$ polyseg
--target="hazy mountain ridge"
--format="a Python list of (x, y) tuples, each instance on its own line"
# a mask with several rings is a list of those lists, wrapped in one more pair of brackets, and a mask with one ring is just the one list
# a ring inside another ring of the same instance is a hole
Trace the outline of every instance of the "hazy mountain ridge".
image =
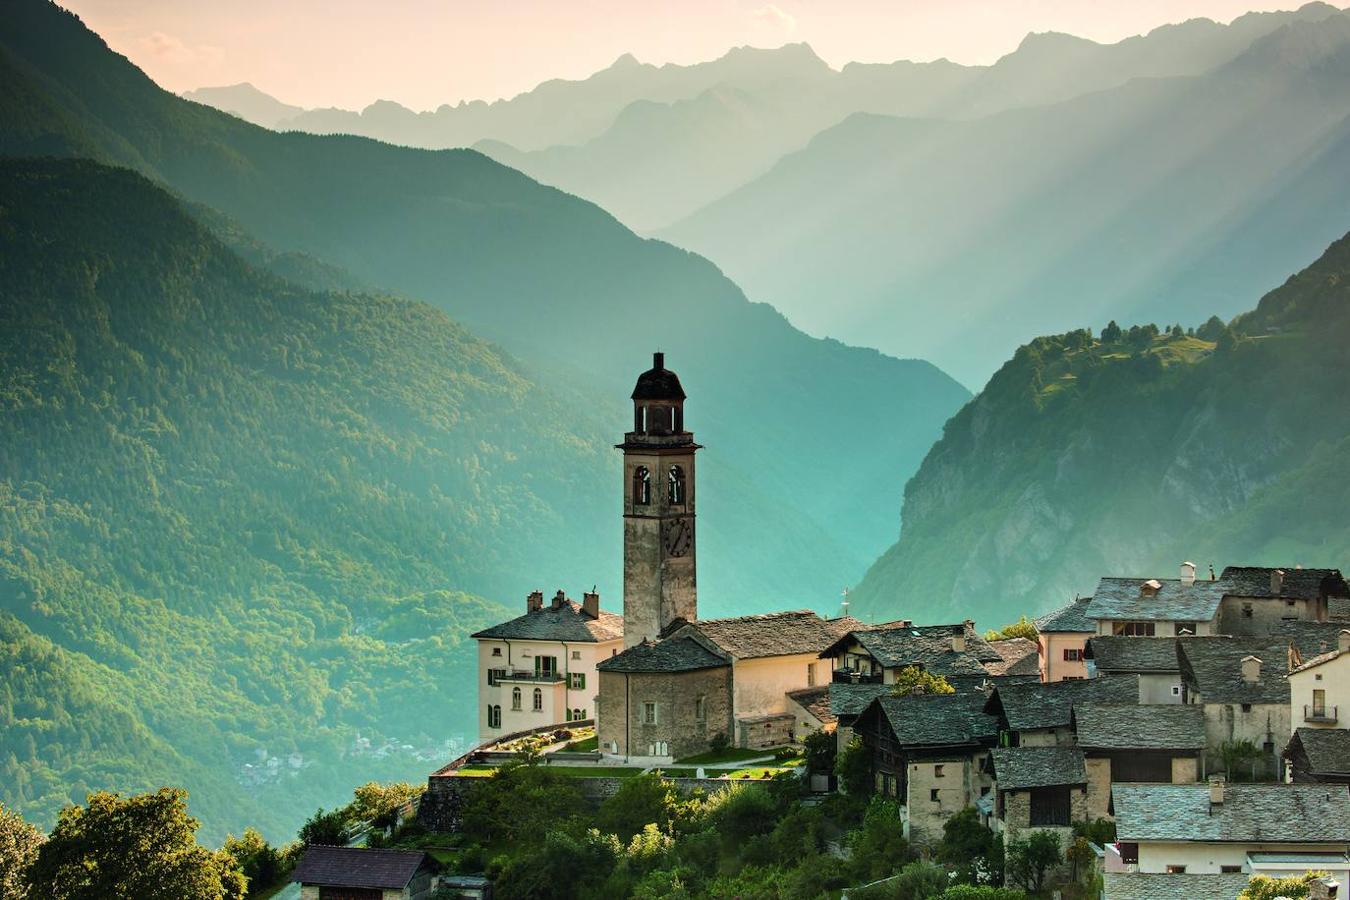
[[(771, 171), (661, 235), (713, 257), (754, 296), (770, 296), (798, 326), (902, 354), (918, 347), (970, 384), (980, 384), (1011, 344), (1079, 322), (1103, 322), (1109, 318), (1187, 320), (1238, 312), (1251, 284), (1271, 283), (1346, 229), (1347, 219), (1330, 208), (1350, 200), (1347, 179), (1317, 180), (1346, 149), (1339, 143), (1350, 108), (1350, 17), (1335, 11), (1323, 21), (1289, 21), (1252, 43), (1243, 53), (1202, 76), (1143, 79), (1050, 106), (1015, 109), (971, 121), (891, 120), (855, 115), (777, 164)], [(1336, 198), (1307, 216), (1270, 207), (1319, 190)]]
[[(370, 295), (308, 292), (254, 270), (218, 243), (164, 192), (133, 173), (80, 161), (0, 161), (0, 335), (0, 398), (8, 424), (0, 438), (0, 616), (24, 665), (0, 669), (0, 763), (5, 801), (44, 821), (90, 787), (129, 789), (184, 782), (213, 835), (254, 823), (283, 836), (314, 806), (340, 795), (371, 766), (390, 776), (413, 777), (427, 765), (401, 752), (386, 760), (343, 761), (358, 730), (425, 750), (473, 732), (473, 660), (465, 635), (508, 614), (507, 608), (450, 589), (502, 594), (513, 571), (592, 572), (607, 566), (605, 549), (563, 535), (605, 526), (569, 498), (609, 487), (612, 452), (604, 429), (523, 376), (514, 362), (425, 305)], [(237, 784), (259, 748), (276, 757), (299, 751), (309, 765), (274, 782)]]
[(898, 543), (874, 565), (852, 596), (859, 613), (886, 618), (912, 613), (932, 619), (935, 609), (905, 609), (904, 597), (935, 597), (937, 618), (968, 614), (985, 621), (1044, 611), (1090, 591), (1101, 575), (1170, 575), (1185, 558), (1220, 568), (1230, 564), (1342, 566), (1350, 552), (1350, 531), (1342, 514), (1350, 495), (1350, 410), (1342, 400), (1350, 384), (1350, 368), (1339, 349), (1350, 336), (1350, 235), (1230, 324), (1200, 330), (1207, 337), (1138, 334), (1107, 343), (1084, 332), (1039, 338), (1019, 350), (952, 421), (905, 490), (905, 522)]

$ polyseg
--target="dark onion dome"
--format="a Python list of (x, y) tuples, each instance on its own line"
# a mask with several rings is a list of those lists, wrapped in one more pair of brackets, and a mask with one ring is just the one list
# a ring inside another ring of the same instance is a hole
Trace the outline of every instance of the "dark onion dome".
[(664, 367), (664, 355), (661, 351), (653, 354), (653, 368), (639, 375), (631, 400), (642, 400), (683, 401), (686, 397), (677, 375)]

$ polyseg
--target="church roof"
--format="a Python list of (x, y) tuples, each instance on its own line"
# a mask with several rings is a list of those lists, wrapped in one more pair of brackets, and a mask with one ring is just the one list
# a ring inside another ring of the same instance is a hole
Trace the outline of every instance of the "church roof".
[(816, 654), (836, 640), (842, 630), (846, 630), (858, 623), (851, 618), (824, 620), (809, 609), (717, 619), (699, 620), (688, 625), (735, 659), (758, 658), (809, 653)]
[(655, 642), (645, 641), (599, 663), (597, 669), (603, 672), (634, 673), (669, 673), (700, 670), (730, 665), (729, 661), (710, 650), (694, 638), (685, 636), (670, 638)]
[(633, 400), (684, 400), (686, 397), (676, 373), (664, 367), (664, 353), (656, 352), (653, 358), (653, 367), (640, 375), (631, 396)]
[(592, 618), (584, 613), (580, 604), (567, 598), (557, 609), (547, 602), (541, 609), (532, 610), (519, 617), (474, 633), (471, 637), (478, 639), (540, 640), (571, 642), (603, 642), (623, 638), (623, 617), (600, 609), (598, 618)]

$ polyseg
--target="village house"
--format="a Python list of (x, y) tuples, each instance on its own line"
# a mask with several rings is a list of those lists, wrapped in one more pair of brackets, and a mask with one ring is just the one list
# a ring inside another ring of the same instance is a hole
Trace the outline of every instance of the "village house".
[(1088, 779), (1088, 808), (1092, 819), (1108, 817), (1112, 784), (1149, 782), (1156, 783), (1195, 783), (1201, 776), (1201, 756), (1204, 749), (1204, 721), (1201, 709), (1179, 705), (1155, 705), (1083, 703), (1073, 707), (1073, 724), (1077, 746), (1083, 751)]
[(1201, 706), (1204, 712), (1206, 748), (1217, 759), (1224, 744), (1231, 742), (1250, 742), (1261, 754), (1260, 771), (1244, 774), (1274, 776), (1280, 769), (1279, 753), (1290, 730), (1289, 708), (1290, 690), (1287, 675), (1288, 648), (1270, 644), (1271, 638), (1238, 638), (1217, 636), (1177, 641), (1185, 704)]
[(1038, 632), (1038, 658), (1041, 682), (1082, 679), (1088, 677), (1085, 661), (1085, 646), (1087, 638), (1097, 633), (1097, 622), (1086, 617), (1086, 610), (1092, 598), (1077, 598), (1068, 605), (1036, 619), (1034, 624)]
[(1288, 762), (1288, 780), (1294, 783), (1321, 783), (1350, 785), (1350, 730), (1341, 728), (1324, 728), (1300, 727), (1294, 731), (1281, 756)]
[(1086, 649), (1087, 667), (1091, 677), (1138, 676), (1140, 695), (1139, 702), (1147, 704), (1182, 703), (1182, 688), (1177, 650), (1178, 641), (1190, 638), (1156, 637), (1095, 636), (1088, 640)]
[(1193, 564), (1183, 564), (1180, 578), (1172, 579), (1103, 577), (1083, 615), (1096, 623), (1096, 634), (1147, 637), (1212, 634), (1216, 632), (1218, 611), (1223, 595), (1222, 583), (1214, 580), (1196, 580)]
[(1137, 679), (1130, 676), (1110, 679), (1066, 680), (1051, 683), (1009, 684), (996, 686), (985, 702), (984, 710), (996, 720), (999, 730), (998, 745), (1010, 747), (1025, 746), (1073, 746), (1077, 744), (1071, 726), (1074, 704), (1093, 702), (1117, 704), (1137, 703), (1139, 691)]
[(424, 900), (432, 895), (437, 864), (423, 851), (358, 848), (312, 845), (307, 847), (292, 874), (291, 881), (300, 883), (300, 900)]
[(871, 683), (854, 684), (846, 683), (834, 683), (829, 686), (830, 713), (836, 720), (836, 748), (841, 751), (848, 746), (854, 736), (853, 726), (857, 718), (874, 699), (890, 695), (892, 688), (886, 685)]
[(1118, 784), (1111, 789), (1118, 841), (1108, 854), (1107, 869), (1127, 869), (1143, 873), (1198, 874), (1236, 873), (1287, 876), (1315, 870), (1327, 871), (1342, 884), (1350, 883), (1350, 794), (1343, 790), (1305, 784), (1228, 784), (1216, 779), (1208, 784)]
[(987, 770), (988, 753), (997, 739), (997, 720), (983, 712), (985, 697), (981, 692), (959, 692), (950, 694), (885, 696), (873, 700), (853, 724), (872, 767), (875, 793), (896, 799), (901, 805), (906, 837), (920, 846), (936, 844), (941, 838), (945, 819), (993, 793), (993, 781)]
[(1332, 598), (1343, 599), (1350, 596), (1345, 580), (1338, 569), (1304, 569), (1300, 567), (1278, 568), (1231, 566), (1224, 569), (1219, 580), (1225, 587), (1219, 613), (1218, 633), (1238, 636), (1257, 636), (1273, 633), (1279, 623), (1287, 621), (1327, 622), (1329, 617), (1329, 604)]
[(596, 705), (597, 665), (623, 648), (623, 618), (600, 608), (599, 594), (587, 591), (581, 604), (571, 600), (559, 590), (547, 604), (537, 590), (526, 599), (526, 614), (472, 634), (478, 645), (479, 739), (485, 743), (513, 733), (590, 718)]
[(680, 636), (657, 642), (644, 642), (599, 663), (600, 688), (597, 715), (600, 750), (628, 761), (635, 757), (664, 762), (706, 751), (718, 735), (729, 740), (733, 730), (732, 661), (723, 653), (693, 636)]
[(990, 756), (991, 772), (996, 783), (997, 799), (990, 826), (1007, 840), (1017, 839), (1023, 831), (1030, 829), (1048, 829), (1057, 832), (1065, 846), (1072, 842), (1072, 824), (1092, 818), (1088, 800), (1088, 778), (1083, 751), (1078, 747), (1011, 747), (993, 749)]
[(723, 653), (731, 662), (734, 731), (730, 736), (734, 745), (747, 748), (780, 746), (796, 740), (798, 717), (790, 708), (789, 692), (829, 684), (828, 664), (820, 660), (821, 651), (861, 623), (849, 617), (825, 620), (809, 609), (784, 612), (695, 621), (674, 628), (670, 638), (693, 637)]
[(986, 682), (990, 684), (1011, 683), (1035, 683), (1041, 681), (1038, 643), (1029, 639), (1019, 637), (989, 641), (989, 646), (1000, 656), (1000, 661), (986, 661), (984, 666), (988, 674)]
[(1334, 648), (1310, 656), (1295, 645), (1290, 652), (1288, 680), (1290, 706), (1289, 717), (1291, 727), (1336, 728), (1350, 724), (1350, 629), (1337, 632), (1337, 641)]
[(804, 735), (817, 730), (833, 733), (837, 727), (837, 717), (831, 712), (830, 693), (830, 684), (790, 691), (786, 694), (788, 711), (795, 719), (795, 734)]
[(1005, 665), (1004, 659), (975, 629), (972, 620), (963, 623), (948, 625), (913, 626), (908, 620), (878, 626), (857, 628), (839, 636), (837, 640), (821, 650), (820, 657), (831, 660), (831, 677), (834, 682), (893, 684), (898, 673), (905, 668), (914, 667), (945, 678), (958, 691), (980, 689), (991, 674), (985, 664)]

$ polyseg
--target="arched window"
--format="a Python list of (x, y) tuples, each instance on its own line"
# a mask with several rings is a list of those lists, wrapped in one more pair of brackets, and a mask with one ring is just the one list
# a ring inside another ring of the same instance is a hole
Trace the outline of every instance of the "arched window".
[(673, 505), (683, 504), (685, 500), (685, 481), (682, 466), (672, 465), (668, 473), (668, 502)]
[(572, 711), (572, 716), (573, 720), (579, 721), (584, 718), (584, 711), (578, 708), (574, 708)]
[(522, 698), (521, 689), (515, 686), (512, 690), (512, 709), (518, 711), (522, 709)]
[(651, 479), (649, 470), (644, 466), (639, 466), (634, 469), (632, 497), (634, 505), (648, 505), (651, 501)]
[(543, 694), (541, 688), (535, 688), (533, 691), (533, 710), (537, 712), (543, 710)]

